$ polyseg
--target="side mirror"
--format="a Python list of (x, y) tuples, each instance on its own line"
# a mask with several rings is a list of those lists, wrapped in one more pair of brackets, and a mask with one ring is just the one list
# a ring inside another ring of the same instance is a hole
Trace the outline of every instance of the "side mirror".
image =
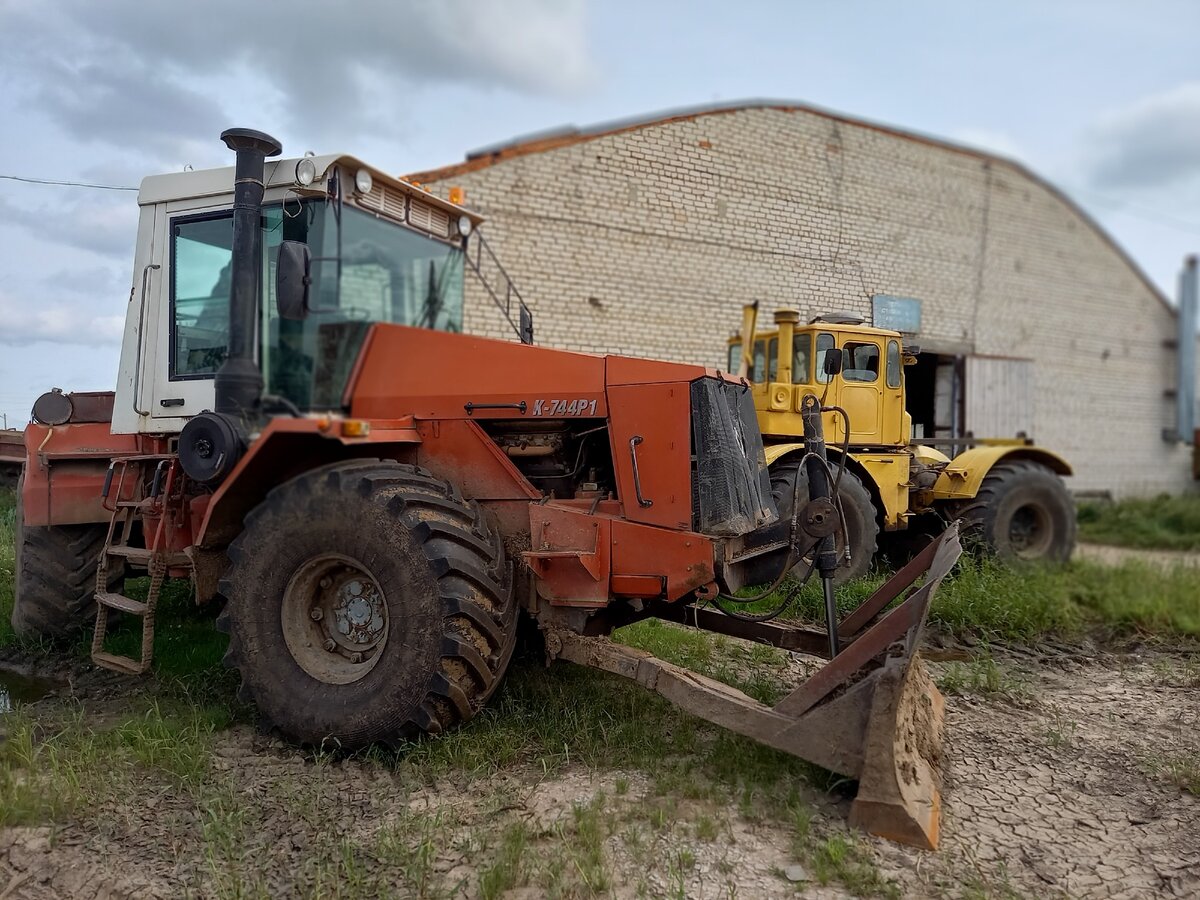
[(521, 302), (519, 310), (519, 332), (521, 343), (526, 344), (533, 344), (534, 338), (533, 316), (530, 310)]
[(286, 240), (281, 243), (278, 252), (276, 275), (276, 305), (278, 314), (282, 319), (295, 320), (304, 320), (310, 311), (311, 263), (311, 253), (307, 243), (296, 241)]
[(826, 351), (823, 360), (823, 373), (827, 376), (832, 377), (841, 373), (843, 369), (843, 351), (835, 348)]

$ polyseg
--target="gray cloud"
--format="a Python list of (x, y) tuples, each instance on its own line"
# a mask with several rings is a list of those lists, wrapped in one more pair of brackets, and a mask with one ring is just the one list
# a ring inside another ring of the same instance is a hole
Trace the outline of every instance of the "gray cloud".
[(36, 302), (24, 301), (0, 291), (0, 345), (24, 346), (39, 341), (97, 346), (120, 344), (124, 325), (124, 305), (98, 302), (88, 304), (39, 298)]
[(542, 94), (566, 94), (588, 85), (594, 75), (586, 48), (583, 0), (514, 0), (479, 3), (474, 0), (356, 0), (333, 6), (319, 0), (293, 0), (287, 4), (222, 0), (194, 4), (146, 3), (141, 0), (68, 0), (54, 5), (13, 0), (0, 6), (0, 50), (9, 60), (11, 86), (75, 138), (142, 149), (163, 163), (205, 162), (212, 149), (196, 150), (188, 142), (228, 124), (228, 105), (216, 102), (216, 95), (243, 101), (249, 93), (261, 108), (276, 107), (284, 123), (312, 136), (395, 130), (403, 125), (406, 91), (423, 84), (460, 84)]
[(20, 205), (0, 196), (0, 221), (5, 225), (22, 227), (40, 240), (88, 251), (120, 261), (130, 261), (136, 234), (138, 209), (133, 192), (112, 197), (89, 192), (57, 197), (54, 201), (34, 206)]
[(1155, 188), (1179, 185), (1200, 175), (1200, 83), (1187, 83), (1167, 92), (1148, 97), (1103, 117), (1089, 130), (1088, 144), (1095, 148), (1090, 172), (1092, 184), (1099, 188)]

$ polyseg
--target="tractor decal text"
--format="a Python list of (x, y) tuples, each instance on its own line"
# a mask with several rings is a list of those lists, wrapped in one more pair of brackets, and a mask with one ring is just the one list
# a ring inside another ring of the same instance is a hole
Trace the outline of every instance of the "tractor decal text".
[(573, 400), (561, 399), (538, 399), (533, 402), (532, 415), (537, 416), (596, 416), (597, 400), (577, 399)]

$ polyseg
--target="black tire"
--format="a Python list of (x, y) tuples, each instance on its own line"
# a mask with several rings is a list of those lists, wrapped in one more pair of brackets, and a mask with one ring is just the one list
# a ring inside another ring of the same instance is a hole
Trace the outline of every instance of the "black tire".
[[(91, 524), (25, 527), (21, 497), (24, 475), (18, 479), (15, 518), (15, 563), (14, 604), (11, 620), (14, 631), (20, 636), (28, 638), (42, 637), (57, 642), (72, 638), (92, 623), (96, 612), (95, 596), (98, 561), (107, 533), (107, 524)], [(124, 565), (113, 568), (109, 575), (109, 590), (119, 590), (124, 577)]]
[[(243, 682), (242, 698), (256, 704), (264, 724), (296, 743), (357, 749), (376, 742), (394, 745), (426, 733), (437, 734), (474, 716), (497, 688), (510, 661), (517, 634), (517, 612), (500, 536), (489, 527), (478, 503), (465, 501), (454, 486), (417, 467), (388, 461), (367, 460), (338, 463), (304, 474), (274, 489), (246, 519), (244, 531), (227, 550), (232, 564), (220, 583), (227, 602), (217, 626), (231, 635), (226, 663), (240, 672)], [(312, 621), (314, 607), (323, 615)]]
[(962, 521), (964, 544), (974, 544), (1006, 561), (1062, 563), (1068, 561), (1074, 548), (1077, 526), (1074, 503), (1061, 478), (1047, 467), (1032, 461), (1019, 460), (998, 463), (986, 475), (975, 498), (957, 506), (955, 512)]
[[(843, 473), (838, 491), (850, 541), (851, 553), (849, 561), (843, 560), (835, 576), (835, 582), (840, 584), (865, 575), (870, 569), (877, 549), (879, 530), (875, 507), (869, 492), (856, 475), (848, 470)], [(796, 459), (783, 459), (770, 468), (772, 496), (783, 524), (790, 519), (795, 495), (799, 493), (801, 506), (808, 500), (808, 476)], [(784, 551), (778, 551), (757, 558), (750, 562), (748, 583), (768, 584), (776, 578), (785, 560)], [(800, 577), (808, 571), (808, 563), (800, 562), (792, 571)], [(839, 531), (836, 539), (839, 555), (844, 547), (845, 536)], [(782, 524), (779, 528), (786, 529), (788, 525)]]

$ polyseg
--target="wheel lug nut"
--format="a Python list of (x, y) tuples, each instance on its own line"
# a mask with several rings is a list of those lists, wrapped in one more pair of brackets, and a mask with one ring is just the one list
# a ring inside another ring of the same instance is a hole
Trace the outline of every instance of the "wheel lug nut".
[(350, 655), (350, 661), (355, 664), (362, 662), (363, 655), (359, 652), (355, 652)]
[(331, 639), (327, 639), (323, 645), (325, 650), (329, 652), (333, 652), (336, 648), (336, 643)]
[(327, 589), (331, 586), (332, 582), (329, 577), (322, 577), (319, 583), (321, 588)]
[(323, 617), (323, 612), (320, 608), (315, 608), (310, 611), (310, 618), (314, 621), (320, 621)]

